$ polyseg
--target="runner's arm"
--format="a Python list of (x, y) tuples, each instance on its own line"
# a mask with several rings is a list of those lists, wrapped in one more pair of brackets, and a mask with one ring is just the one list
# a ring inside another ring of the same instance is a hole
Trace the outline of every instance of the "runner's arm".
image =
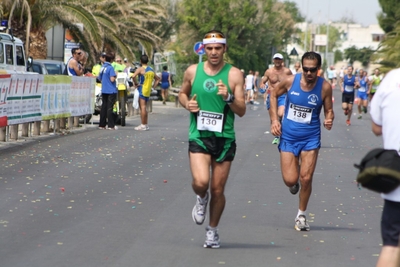
[(334, 114), (333, 108), (332, 93), (332, 87), (328, 82), (324, 81), (322, 91), (323, 102), (325, 119), (323, 124), (324, 126), (327, 130), (331, 130), (332, 126), (333, 126)]
[(246, 106), (244, 96), (244, 80), (240, 70), (234, 67), (232, 67), (229, 73), (228, 79), (229, 85), (233, 94), (235, 98), (233, 102), (229, 105), (232, 111), (240, 117), (244, 116), (246, 111)]
[(196, 99), (195, 101), (196, 95), (192, 96), (190, 99), (191, 95), (192, 83), (197, 68), (197, 64), (191, 66), (185, 71), (181, 88), (178, 96), (180, 104), (184, 107), (189, 111), (194, 113), (199, 111), (199, 109)]
[[(269, 80), (268, 72), (268, 68), (265, 72), (263, 77), (262, 78), (261, 83), (263, 87), (261, 88), (266, 88), (265, 87), (266, 82)], [(261, 87), (261, 85), (259, 86)]]
[(293, 84), (294, 77), (295, 76), (291, 76), (280, 82), (274, 87), (270, 86), (270, 107), (269, 111), (271, 122), (275, 121), (279, 121), (279, 118), (277, 114), (277, 108), (278, 110), (277, 101), (278, 97), (286, 93), (291, 86), (292, 82)]
[(372, 130), (375, 135), (378, 136), (382, 135), (382, 126), (379, 125), (372, 121)]
[(137, 68), (136, 70), (131, 77), (132, 80), (136, 87), (138, 86), (137, 78), (136, 80), (137, 75), (141, 74), (142, 67)]
[(155, 74), (154, 79), (153, 89), (154, 88), (156, 88), (158, 84), (159, 84), (161, 79), (160, 78), (157, 74)]
[(71, 62), (69, 64), (74, 70), (77, 75), (78, 76), (82, 76), (84, 71), (82, 67), (80, 65), (76, 60), (71, 60)]

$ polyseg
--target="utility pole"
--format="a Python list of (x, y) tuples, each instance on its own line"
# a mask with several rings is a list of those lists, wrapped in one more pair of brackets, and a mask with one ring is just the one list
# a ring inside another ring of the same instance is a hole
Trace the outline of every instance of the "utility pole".
[(307, 20), (308, 14), (309, 0), (307, 0), (306, 19), (305, 18), (306, 22), (305, 29), (304, 44), (304, 52), (308, 51), (307, 50), (307, 40), (308, 30), (307, 32), (308, 28), (308, 24)]
[(328, 16), (327, 31), (327, 40), (325, 50), (325, 59), (327, 64), (325, 65), (329, 66), (328, 58), (328, 54), (329, 38), (329, 29), (330, 25), (329, 14), (329, 7), (330, 9), (329, 5), (330, 1), (328, 1)]

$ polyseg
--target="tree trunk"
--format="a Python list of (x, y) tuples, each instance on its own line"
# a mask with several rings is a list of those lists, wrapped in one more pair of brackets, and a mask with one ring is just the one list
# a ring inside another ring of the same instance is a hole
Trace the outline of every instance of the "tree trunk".
[(30, 52), (29, 56), (30, 56), (34, 59), (46, 59), (47, 57), (47, 41), (45, 33), (43, 30), (32, 29), (30, 33)]

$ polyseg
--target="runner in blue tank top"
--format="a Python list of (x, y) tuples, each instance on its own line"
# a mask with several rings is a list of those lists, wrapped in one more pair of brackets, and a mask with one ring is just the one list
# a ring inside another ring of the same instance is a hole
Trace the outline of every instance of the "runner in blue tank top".
[(358, 102), (358, 110), (359, 114), (358, 119), (362, 119), (362, 112), (367, 113), (368, 99), (368, 92), (367, 94), (368, 89), (368, 85), (367, 72), (362, 69), (361, 68), (359, 72), (359, 76), (356, 80), (356, 82), (359, 86), (357, 94)]
[(353, 67), (348, 65), (347, 70), (347, 75), (344, 76), (340, 83), (342, 94), (342, 108), (344, 111), (344, 113), (347, 117), (346, 123), (348, 127), (351, 124), (350, 121), (352, 113), (352, 109), (354, 100), (354, 93), (355, 95), (354, 89), (358, 88), (358, 86), (356, 83), (356, 78), (353, 74)]
[[(291, 193), (296, 194), (300, 189), (299, 208), (295, 221), (295, 229), (298, 231), (309, 231), (310, 229), (306, 219), (306, 211), (311, 192), (313, 174), (315, 170), (319, 149), (321, 144), (320, 113), (323, 107), (325, 118), (323, 125), (328, 131), (332, 128), (334, 116), (332, 100), (332, 88), (330, 84), (322, 78), (318, 77), (317, 73), (321, 66), (321, 56), (315, 52), (306, 52), (302, 58), (303, 73), (290, 77), (279, 83), (275, 90), (271, 91), (270, 102), (271, 133), (277, 136), (281, 136), (281, 140), (279, 146), (281, 167), (282, 175), (285, 185), (288, 186)], [(278, 107), (278, 97), (287, 93), (284, 116), (281, 125), (277, 111)]]
[(163, 101), (164, 106), (166, 104), (166, 100), (168, 96), (168, 90), (171, 84), (171, 81), (170, 74), (168, 71), (168, 67), (166, 66), (163, 67), (163, 71), (161, 74), (161, 94)]
[(74, 48), (71, 50), (72, 56), (69, 60), (68, 60), (66, 68), (66, 74), (70, 76), (82, 76), (84, 72), (84, 68), (83, 67), (79, 62), (81, 60), (83, 53), (81, 49), (79, 48)]

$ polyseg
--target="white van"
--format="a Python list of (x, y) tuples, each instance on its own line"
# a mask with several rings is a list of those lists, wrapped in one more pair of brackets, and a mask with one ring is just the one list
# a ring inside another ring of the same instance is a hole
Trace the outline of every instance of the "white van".
[(13, 36), (9, 34), (3, 33), (0, 32), (0, 71), (5, 70), (9, 73), (26, 73), (27, 69), (27, 64), (24, 49), (24, 44), (20, 39)]

